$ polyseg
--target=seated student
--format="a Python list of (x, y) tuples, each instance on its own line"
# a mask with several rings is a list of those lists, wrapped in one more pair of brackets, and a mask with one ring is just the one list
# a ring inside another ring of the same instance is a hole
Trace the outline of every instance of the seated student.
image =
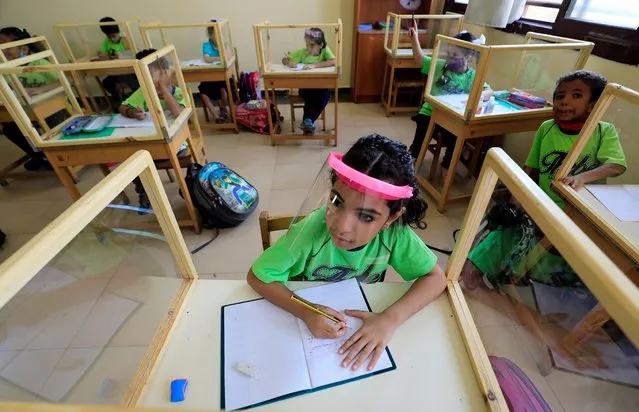
[[(106, 36), (98, 52), (98, 57), (103, 60), (111, 60), (119, 58), (119, 53), (126, 51), (128, 47), (123, 37), (117, 24), (111, 25), (103, 25), (99, 27)], [(133, 73), (126, 75), (117, 75), (107, 76), (102, 82), (105, 89), (111, 96), (120, 100), (124, 99), (132, 91), (138, 88), (139, 84), (137, 78)], [(115, 18), (105, 17), (99, 20), (100, 23), (115, 22)]]
[[(564, 259), (552, 251), (545, 253), (533, 267), (526, 268), (525, 259), (544, 235), (524, 213), (520, 223), (514, 227), (499, 226), (487, 234), (470, 253), (462, 272), (462, 283), (471, 296), (477, 297), (487, 304), (506, 314), (511, 313), (507, 308), (513, 303), (509, 296), (491, 292), (489, 297), (481, 291), (533, 281), (552, 286), (585, 288), (580, 280)], [(607, 83), (605, 77), (593, 72), (581, 70), (566, 74), (557, 81), (553, 97), (553, 111), (554, 119), (544, 122), (536, 133), (531, 150), (525, 163), (525, 170), (554, 202), (562, 208), (566, 205), (559, 196), (550, 188), (555, 174), (568, 154)], [(626, 169), (626, 162), (616, 129), (611, 123), (600, 122), (570, 173), (564, 182), (577, 190), (585, 184), (596, 182), (603, 183), (606, 178), (622, 174)], [(524, 317), (531, 316), (528, 312)]]
[[(177, 118), (186, 106), (183, 92), (180, 88), (173, 85), (171, 79), (172, 77), (169, 68), (169, 64), (165, 57), (163, 57), (149, 64), (149, 70), (161, 103), (163, 109), (168, 110), (173, 118)], [(133, 94), (120, 105), (119, 111), (123, 116), (135, 119), (141, 120), (145, 119), (148, 106), (141, 89), (137, 89)], [(140, 207), (146, 209), (150, 208), (150, 202), (138, 177), (134, 181), (136, 191), (139, 196)], [(146, 49), (137, 53), (135, 57), (139, 60), (155, 52), (155, 49)], [(186, 149), (182, 147), (179, 153)]]
[[(431, 91), (433, 95), (455, 94), (470, 93), (475, 77), (475, 70), (467, 65), (475, 55), (475, 50), (449, 45), (447, 49), (446, 59), (439, 60), (436, 64), (435, 76)], [(414, 138), (410, 148), (412, 156), (416, 159), (420, 153), (430, 121), (432, 112), (432, 105), (425, 101), (420, 111), (413, 119), (417, 123)], [(456, 140), (456, 136), (438, 125), (435, 129), (433, 138), (437, 138), (441, 135), (444, 154), (441, 163), (442, 168), (448, 169), (452, 160), (453, 150)], [(417, 27), (415, 26), (410, 29), (410, 33), (414, 58), (422, 67), (421, 72), (428, 76), (432, 61), (432, 56), (425, 56), (419, 42)], [(485, 40), (482, 35), (478, 40), (471, 32), (463, 31), (456, 35), (455, 38), (471, 43), (484, 44)], [(481, 101), (488, 101), (493, 92), (488, 84), (484, 84), (481, 96)]]
[[(214, 105), (213, 101), (221, 101), (219, 109), (219, 115), (216, 119), (216, 123), (225, 123), (228, 118), (228, 97), (225, 81), (209, 81), (200, 83), (198, 87), (203, 104), (212, 116), (215, 116)], [(220, 53), (216, 43), (215, 32), (213, 27), (207, 27), (208, 40), (202, 44), (202, 50), (203, 60), (208, 63), (212, 63), (220, 61)], [(212, 23), (217, 20), (211, 20)], [(231, 82), (233, 88), (233, 80)]]
[[(43, 153), (34, 149), (15, 122), (4, 122), (2, 126), (2, 133), (13, 143), (26, 153), (31, 158), (23, 165), (27, 171), (52, 171), (53, 169)], [(59, 87), (60, 83), (56, 73), (50, 72), (27, 72), (16, 75), (28, 94), (33, 96)], [(15, 27), (5, 27), (0, 30), (0, 43), (4, 43), (22, 40), (32, 37), (26, 30)], [(36, 44), (32, 43), (24, 46), (4, 49), (4, 54), (10, 61), (24, 56), (42, 51)], [(45, 119), (49, 127), (55, 126), (66, 119), (66, 113), (62, 110)], [(28, 63), (27, 66), (38, 66), (51, 64), (48, 59), (40, 59)]]
[[(324, 32), (318, 28), (311, 28), (305, 30), (304, 38), (306, 43), (306, 47), (286, 54), (281, 63), (294, 69), (299, 64), (303, 64), (303, 70), (308, 70), (316, 68), (331, 67), (335, 66), (335, 56), (327, 45)], [(315, 133), (315, 122), (324, 110), (330, 99), (330, 91), (327, 89), (300, 89), (299, 94), (304, 100), (304, 105), (303, 120), (300, 127), (305, 135), (311, 135)]]
[(330, 308), (322, 307), (323, 310), (341, 320), (338, 324), (328, 322), (321, 316), (290, 301), (291, 292), (286, 285), (288, 280), (323, 281), (338, 281), (355, 278), (368, 283), (382, 281), (389, 264), (407, 281), (414, 281), (407, 293), (382, 312), (374, 313), (346, 310), (346, 315), (363, 319), (364, 323), (341, 347), (339, 353), (345, 356), (341, 366), (355, 370), (367, 362), (369, 371), (373, 368), (394, 332), (401, 324), (444, 292), (446, 282), (444, 272), (437, 263), (437, 257), (409, 226), (425, 227), (423, 220), (428, 205), (419, 196), (412, 159), (405, 145), (374, 133), (359, 139), (343, 157), (334, 153), (329, 156), (329, 163), (333, 169), (331, 194), (327, 194), (326, 204), (295, 224), (273, 245), (261, 254), (253, 264), (247, 275), (248, 284), (265, 298), (303, 320), (315, 337), (331, 339), (343, 336), (346, 330), (345, 316)]

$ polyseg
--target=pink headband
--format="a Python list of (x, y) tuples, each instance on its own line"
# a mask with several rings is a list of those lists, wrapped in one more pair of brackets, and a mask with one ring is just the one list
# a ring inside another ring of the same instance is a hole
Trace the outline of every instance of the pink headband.
[(413, 197), (413, 189), (410, 185), (402, 186), (398, 186), (376, 179), (354, 169), (342, 162), (343, 155), (331, 151), (328, 158), (328, 163), (335, 171), (340, 180), (352, 188), (363, 193), (369, 193), (386, 200), (394, 200), (407, 199)]

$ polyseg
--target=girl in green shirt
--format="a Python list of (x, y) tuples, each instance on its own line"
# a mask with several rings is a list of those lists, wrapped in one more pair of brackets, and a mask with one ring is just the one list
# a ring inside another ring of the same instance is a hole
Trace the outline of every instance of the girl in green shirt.
[[(308, 70), (335, 66), (335, 57), (330, 49), (327, 45), (324, 32), (318, 28), (310, 28), (305, 31), (304, 39), (305, 37), (306, 47), (286, 54), (281, 63), (294, 69), (299, 64), (303, 64), (303, 70)], [(315, 133), (315, 122), (324, 110), (330, 99), (330, 93), (328, 89), (322, 89), (311, 88), (307, 89), (299, 89), (299, 95), (305, 100), (304, 109), (303, 120), (300, 127), (305, 135), (311, 135)]]
[[(2, 133), (13, 143), (26, 153), (30, 158), (24, 165), (25, 169), (31, 171), (52, 171), (51, 166), (43, 153), (34, 149), (28, 141), (15, 122), (6, 122), (2, 124)], [(17, 76), (25, 90), (30, 95), (36, 95), (54, 89), (60, 85), (56, 74), (52, 72), (30, 72), (26, 73), (22, 73)], [(32, 37), (26, 30), (15, 27), (5, 27), (0, 30), (0, 43), (4, 43), (22, 40)], [(37, 44), (33, 43), (26, 45), (4, 49), (4, 53), (7, 59), (12, 60), (36, 53), (41, 51)], [(63, 121), (66, 117), (65, 111), (61, 110), (45, 119), (48, 126), (53, 127)], [(47, 65), (51, 63), (46, 59), (39, 59), (26, 64), (29, 66)]]
[(375, 313), (346, 310), (345, 315), (363, 319), (363, 326), (344, 342), (338, 352), (345, 356), (341, 366), (356, 370), (365, 363), (371, 371), (397, 327), (440, 295), (445, 287), (446, 279), (435, 255), (409, 226), (425, 228), (424, 218), (427, 206), (419, 195), (413, 161), (405, 145), (375, 133), (359, 139), (343, 157), (332, 152), (327, 161), (331, 167), (331, 191), (326, 198), (326, 204), (292, 226), (289, 231), (255, 261), (247, 276), (248, 283), (263, 297), (303, 320), (316, 338), (342, 338), (347, 328), (345, 316), (332, 308), (320, 307), (325, 311), (339, 319), (339, 323), (327, 322), (325, 318), (291, 301), (291, 292), (285, 284), (290, 280), (338, 281), (355, 278), (363, 282), (382, 281), (385, 270), (390, 265), (407, 281), (414, 281), (406, 294), (381, 313)]

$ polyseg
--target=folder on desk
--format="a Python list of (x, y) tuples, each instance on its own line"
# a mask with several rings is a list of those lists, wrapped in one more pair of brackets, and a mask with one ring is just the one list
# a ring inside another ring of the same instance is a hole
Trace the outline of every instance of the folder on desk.
[[(356, 318), (348, 318), (349, 330), (344, 337), (337, 339), (318, 339), (313, 337), (303, 321), (263, 299), (222, 306), (221, 379), (221, 408), (227, 410), (244, 409), (333, 387), (394, 370), (396, 365), (387, 347), (372, 372), (367, 370), (367, 361), (356, 371), (340, 366), (344, 356), (336, 353), (343, 342), (359, 329), (363, 321)], [(369, 305), (356, 278), (345, 281), (327, 284), (297, 291), (297, 295), (314, 303), (331, 307), (341, 312), (347, 309), (370, 311)], [(248, 376), (237, 365), (249, 366), (255, 372), (254, 376)]]

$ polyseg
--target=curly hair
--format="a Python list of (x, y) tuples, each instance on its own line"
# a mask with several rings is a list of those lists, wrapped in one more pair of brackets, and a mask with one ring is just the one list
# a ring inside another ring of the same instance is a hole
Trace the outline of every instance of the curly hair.
[[(356, 143), (347, 151), (342, 160), (347, 165), (354, 169), (367, 175), (394, 185), (401, 186), (408, 185), (413, 188), (413, 195), (410, 199), (394, 200), (387, 200), (391, 215), (405, 208), (401, 221), (406, 224), (422, 229), (426, 229), (426, 223), (423, 221), (428, 205), (419, 195), (419, 190), (417, 186), (416, 175), (413, 159), (407, 147), (402, 143), (378, 134), (372, 134), (358, 139)], [(331, 177), (333, 183), (337, 180), (334, 170)]]
[[(560, 77), (556, 82), (555, 91), (560, 86), (565, 83), (577, 80), (580, 80), (587, 84), (590, 88), (591, 94), (590, 103), (593, 103), (597, 101), (603, 92), (608, 82), (604, 76), (598, 73), (586, 70), (578, 70), (566, 74)], [(553, 93), (553, 99), (555, 94)]]

